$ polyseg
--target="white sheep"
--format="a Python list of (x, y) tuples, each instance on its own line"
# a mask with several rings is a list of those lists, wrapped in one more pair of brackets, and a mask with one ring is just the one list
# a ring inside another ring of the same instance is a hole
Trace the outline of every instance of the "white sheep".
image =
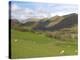
[(17, 39), (13, 40), (16, 42), (19, 40)]
[(64, 52), (64, 50), (60, 51), (60, 54), (63, 54)]

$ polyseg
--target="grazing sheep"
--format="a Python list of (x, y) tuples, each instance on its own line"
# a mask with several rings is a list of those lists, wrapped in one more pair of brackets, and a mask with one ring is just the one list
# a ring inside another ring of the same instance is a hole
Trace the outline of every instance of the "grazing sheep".
[(13, 40), (16, 42), (19, 40), (17, 39)]
[(64, 52), (64, 50), (60, 51), (60, 54), (63, 54)]
[(77, 50), (74, 51), (77, 53)]

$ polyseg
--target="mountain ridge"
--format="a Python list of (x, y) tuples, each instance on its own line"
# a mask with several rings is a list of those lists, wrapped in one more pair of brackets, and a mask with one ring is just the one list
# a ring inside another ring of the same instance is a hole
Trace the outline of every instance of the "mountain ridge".
[[(35, 30), (39, 30), (44, 31), (45, 30), (52, 31), (59, 30), (65, 28), (70, 28), (76, 24), (78, 24), (78, 14), (74, 13), (66, 15), (62, 16), (59, 16), (57, 15), (50, 18), (49, 18), (38, 19), (38, 22), (36, 18), (35, 18), (32, 20), (28, 21), (24, 23), (20, 23), (19, 26), (22, 26), (28, 28), (26, 27), (31, 27), (31, 29)], [(31, 19), (32, 19), (32, 18), (31, 17)], [(16, 19), (15, 20), (16, 22)], [(35, 21), (35, 19), (36, 19), (36, 20)], [(12, 21), (12, 20), (11, 19), (11, 21)], [(11, 24), (12, 24), (12, 23), (11, 22)], [(16, 24), (16, 23), (15, 22), (15, 24)]]

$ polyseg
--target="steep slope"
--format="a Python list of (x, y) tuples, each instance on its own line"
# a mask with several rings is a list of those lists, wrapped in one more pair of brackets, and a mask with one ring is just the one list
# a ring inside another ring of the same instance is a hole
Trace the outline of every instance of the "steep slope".
[(64, 18), (61, 16), (57, 16), (56, 14), (56, 16), (49, 18), (45, 18), (41, 19), (33, 29), (36, 30), (47, 30), (47, 28), (56, 24), (61, 21), (59, 20), (62, 20)]
[(11, 27), (14, 27), (19, 25), (21, 23), (16, 19), (9, 19), (10, 23), (11, 23)]
[(46, 30), (47, 31), (55, 31), (60, 30), (66, 28), (70, 28), (76, 25), (77, 28), (78, 20), (78, 14), (74, 13), (71, 14), (62, 16), (57, 16), (57, 15), (53, 17), (49, 18), (38, 19), (34, 18), (30, 18), (26, 21), (28, 22), (22, 23), (17, 20), (13, 20), (11, 21), (11, 25), (18, 25), (18, 27), (22, 27), (29, 28), (34, 30), (38, 30), (42, 31)]
[(44, 18), (39, 21), (37, 23), (33, 28), (35, 30), (46, 30), (46, 26), (49, 24), (48, 19), (49, 18)]
[(48, 20), (49, 24), (46, 26), (47, 28), (55, 25), (56, 24), (57, 24), (62, 20), (65, 18), (62, 16), (57, 16), (57, 15), (53, 17)]
[(29, 19), (21, 20), (22, 23), (26, 24), (26, 22), (31, 22), (32, 21), (36, 22), (40, 20), (39, 18), (27, 18)]
[(63, 16), (55, 16), (45, 20), (44, 19), (40, 20), (37, 24), (33, 29), (36, 30), (45, 30), (52, 31), (59, 30), (65, 28), (69, 28), (73, 26), (78, 23), (78, 15), (76, 13), (72, 13), (74, 14), (71, 14)]
[(55, 30), (59, 30), (65, 28), (69, 28), (73, 27), (73, 26), (78, 24), (78, 15), (74, 13), (73, 14), (62, 16), (65, 18), (63, 19), (59, 22), (60, 23), (53, 25), (55, 26), (51, 26), (47, 29), (49, 30), (53, 30), (51, 31)]

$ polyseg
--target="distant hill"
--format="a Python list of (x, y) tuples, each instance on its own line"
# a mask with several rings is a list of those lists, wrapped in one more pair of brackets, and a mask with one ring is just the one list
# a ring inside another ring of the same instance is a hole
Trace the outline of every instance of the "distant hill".
[(16, 19), (9, 19), (11, 23), (11, 27), (12, 27), (19, 24), (21, 23)]
[(74, 13), (72, 14), (71, 14), (63, 16), (55, 16), (44, 21), (42, 20), (38, 22), (37, 26), (34, 27), (35, 30), (47, 30), (52, 31), (61, 29), (65, 28), (69, 28), (77, 24), (78, 24), (78, 14)]
[(49, 27), (48, 26), (48, 30), (57, 30), (65, 28), (70, 28), (78, 24), (78, 15), (74, 13), (72, 14), (71, 14), (63, 16), (63, 19), (58, 23)]
[(53, 17), (49, 18), (38, 19), (36, 18), (30, 18), (26, 20), (25, 19), (25, 23), (22, 23), (15, 19), (16, 20), (11, 20), (11, 24), (13, 25), (14, 24), (19, 24), (19, 28), (21, 26), (26, 28), (29, 27), (34, 30), (38, 30), (42, 31), (46, 30), (47, 31), (54, 31), (66, 28), (70, 28), (76, 25), (77, 27), (78, 21), (78, 14), (74, 13), (66, 15), (62, 16), (59, 16), (57, 15)]

